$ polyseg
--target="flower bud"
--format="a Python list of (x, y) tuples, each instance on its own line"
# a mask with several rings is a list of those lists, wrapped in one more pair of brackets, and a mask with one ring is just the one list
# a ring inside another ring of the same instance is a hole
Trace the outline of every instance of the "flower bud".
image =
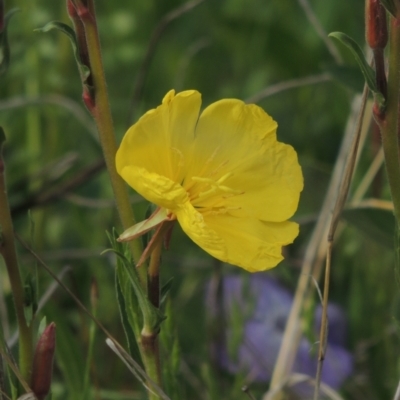
[(373, 49), (384, 49), (387, 43), (388, 39), (388, 34), (386, 14), (386, 10), (381, 4), (380, 0), (366, 0), (365, 16), (366, 30), (366, 40), (369, 46)]
[(38, 400), (43, 400), (50, 391), (52, 376), (53, 362), (55, 349), (56, 329), (55, 323), (54, 322), (46, 327), (38, 341), (36, 347), (33, 362), (31, 384), (31, 388)]
[(93, 91), (86, 85), (83, 85), (83, 88), (82, 99), (87, 108), (89, 112), (93, 115), (95, 110), (95, 100)]
[(72, 0), (67, 0), (67, 11), (69, 16), (73, 21), (76, 17), (77, 19), (77, 13), (75, 5)]

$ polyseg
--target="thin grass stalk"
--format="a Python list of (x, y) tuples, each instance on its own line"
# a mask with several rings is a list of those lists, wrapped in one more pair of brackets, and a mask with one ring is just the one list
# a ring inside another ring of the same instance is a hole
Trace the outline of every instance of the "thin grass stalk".
[(272, 376), (269, 393), (264, 394), (263, 400), (277, 400), (282, 398), (282, 393), (280, 389), (291, 372), (301, 335), (300, 318), (306, 298), (309, 294), (311, 275), (318, 281), (320, 273), (318, 266), (318, 261), (324, 258), (326, 254), (328, 233), (329, 234), (332, 216), (332, 211), (335, 206), (343, 177), (345, 168), (345, 161), (349, 156), (349, 152), (357, 132), (354, 132), (354, 125), (356, 117), (359, 121), (359, 113), (365, 109), (367, 94), (365, 90), (361, 102), (356, 99), (353, 103), (351, 114), (348, 121), (341, 147), (328, 190), (316, 225), (306, 251), (301, 271), (292, 306), (286, 326), (277, 361)]
[(2, 149), (5, 139), (3, 130), (0, 127), (0, 229), (0, 253), (4, 259), (11, 287), (19, 332), (19, 368), (24, 379), (29, 382), (31, 375), (31, 368), (33, 357), (33, 337), (32, 326), (27, 323), (24, 312), (24, 290), (17, 258), (14, 233), (5, 180), (5, 168), (4, 161), (2, 157)]

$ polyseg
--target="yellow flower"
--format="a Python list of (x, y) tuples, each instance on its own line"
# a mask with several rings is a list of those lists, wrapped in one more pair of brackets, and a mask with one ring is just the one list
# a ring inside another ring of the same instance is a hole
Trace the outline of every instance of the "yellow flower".
[(291, 243), (298, 234), (298, 225), (288, 220), (297, 209), (300, 193), (303, 187), (303, 179), (296, 153), (291, 146), (278, 142), (276, 138), (277, 123), (257, 105), (248, 105), (236, 99), (225, 99), (211, 104), (200, 115), (201, 95), (196, 91), (186, 91), (176, 94), (172, 89), (164, 98), (161, 106), (147, 112), (127, 132), (116, 155), (116, 170), (128, 184), (145, 198), (159, 207), (152, 217), (128, 230), (121, 236), (122, 240), (131, 238), (167, 221), (177, 220), (186, 234), (203, 249), (218, 259), (241, 267), (251, 272), (262, 271), (276, 266), (282, 259), (282, 246)]

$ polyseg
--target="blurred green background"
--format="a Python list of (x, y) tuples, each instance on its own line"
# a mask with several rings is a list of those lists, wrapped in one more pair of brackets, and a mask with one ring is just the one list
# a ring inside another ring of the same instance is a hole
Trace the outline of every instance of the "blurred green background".
[[(311, 76), (324, 81), (278, 92), (256, 101), (279, 123), (278, 140), (291, 144), (298, 152), (305, 179), (305, 187), (295, 220), (301, 223), (301, 235), (287, 251), (287, 257), (271, 274), (278, 277), (291, 291), (295, 288), (304, 251), (323, 200), (344, 131), (355, 89), (362, 90), (362, 79), (350, 54), (338, 49), (346, 67), (341, 69), (297, 0), (205, 0), (164, 27), (142, 81), (142, 90), (137, 91), (138, 79), (151, 38), (164, 17), (186, 2), (151, 0), (97, 1), (97, 16), (103, 51), (103, 58), (116, 133), (119, 142), (129, 125), (145, 111), (158, 105), (168, 90), (196, 89), (202, 93), (204, 106), (225, 97), (250, 99), (272, 85)], [(9, 27), (11, 62), (8, 72), (0, 78), (0, 123), (7, 135), (5, 154), (9, 193), (16, 229), (57, 273), (67, 266), (71, 268), (64, 280), (88, 307), (91, 281), (95, 279), (99, 288), (98, 318), (123, 344), (125, 339), (121, 326), (114, 290), (114, 275), (112, 257), (99, 254), (109, 246), (105, 232), (115, 226), (120, 230), (108, 177), (100, 162), (102, 156), (94, 125), (81, 100), (81, 85), (70, 44), (65, 36), (58, 32), (41, 33), (33, 31), (54, 19), (69, 23), (63, 0), (8, 0), (6, 10), (17, 7), (21, 10), (12, 17)], [(374, 399), (392, 397), (399, 378), (397, 318), (400, 312), (392, 243), (383, 246), (364, 230), (376, 229), (373, 223), (362, 231), (348, 224), (335, 246), (331, 298), (346, 310), (349, 321), (348, 348), (354, 353), (355, 369), (342, 390), (347, 399)], [(247, 396), (239, 390), (244, 378), (213, 374), (209, 359), (210, 330), (205, 320), (204, 288), (215, 272), (215, 261), (192, 243), (179, 229), (175, 229), (171, 247), (163, 258), (162, 279), (174, 278), (171, 296), (171, 320), (175, 321), (184, 369), (179, 381), (185, 399), (243, 399)], [(88, 341), (89, 320), (62, 290), (58, 289), (40, 314), (57, 323), (58, 339), (53, 399), (73, 399), (73, 393), (79, 393)], [(95, 399), (144, 398), (141, 387), (104, 344), (104, 335), (99, 333), (96, 341), (91, 376)], [(360, 0), (342, 2), (310, 0), (309, 3), (325, 32), (342, 31), (364, 44), (364, 2)], [(371, 134), (367, 138), (355, 179), (355, 185), (361, 180), (373, 157), (377, 142)], [(0, 264), (0, 282), (8, 312), (10, 333), (16, 328), (4, 266)], [(367, 195), (389, 199), (385, 176), (381, 174)], [(34, 271), (35, 261), (20, 247), (20, 259), (24, 274)], [(147, 204), (132, 192), (133, 204), (138, 220), (144, 216)], [(45, 291), (52, 279), (40, 268), (40, 293)], [(223, 273), (243, 274), (236, 267), (222, 266)], [(267, 387), (267, 383), (253, 388), (258, 399)], [(31, 241), (29, 211), (34, 224), (34, 235)], [(382, 228), (391, 235), (390, 221)]]

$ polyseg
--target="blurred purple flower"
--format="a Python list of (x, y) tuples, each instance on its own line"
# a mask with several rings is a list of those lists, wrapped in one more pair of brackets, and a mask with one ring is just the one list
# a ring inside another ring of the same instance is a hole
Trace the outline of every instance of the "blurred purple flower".
[[(223, 368), (233, 374), (246, 373), (249, 381), (265, 382), (269, 381), (276, 361), (293, 298), (292, 294), (269, 275), (261, 274), (254, 274), (244, 276), (232, 275), (224, 277), (222, 281), (222, 314), (218, 312), (210, 284), (207, 291), (207, 300), (210, 317), (220, 322), (225, 318), (226, 327), (224, 331), (224, 340), (216, 341), (213, 346), (213, 353), (218, 364)], [(345, 315), (339, 307), (329, 303), (328, 310), (329, 323), (328, 344), (322, 375), (322, 381), (333, 388), (339, 388), (343, 382), (351, 373), (353, 369), (353, 356), (344, 348), (346, 339), (347, 327)], [(293, 371), (315, 377), (317, 361), (318, 344), (313, 344), (303, 337), (300, 342), (299, 348), (294, 364)], [(314, 329), (317, 339), (319, 336), (319, 329), (321, 318), (321, 306), (315, 310)], [(304, 385), (299, 385), (298, 390), (304, 393)]]

